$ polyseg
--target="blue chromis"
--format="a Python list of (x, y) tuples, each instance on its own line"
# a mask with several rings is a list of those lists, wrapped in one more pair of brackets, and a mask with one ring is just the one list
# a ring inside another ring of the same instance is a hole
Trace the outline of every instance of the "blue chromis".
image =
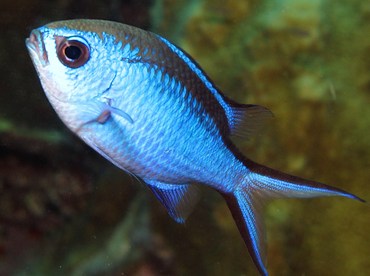
[(236, 103), (222, 94), (195, 61), (185, 52), (161, 36), (130, 26), (114, 22), (98, 20), (70, 20), (51, 23), (32, 31), (26, 44), (44, 90), (51, 104), (64, 123), (86, 143), (118, 167), (141, 178), (164, 206), (175, 221), (183, 223), (195, 206), (200, 197), (198, 185), (208, 186), (219, 192), (225, 199), (252, 258), (261, 275), (268, 275), (265, 264), (266, 254), (265, 234), (261, 215), (263, 203), (270, 198), (291, 197), (341, 196), (362, 201), (359, 197), (337, 188), (283, 173), (255, 163), (241, 154), (231, 140), (232, 136), (246, 137), (254, 133), (263, 122), (271, 117), (271, 112), (266, 108), (256, 105)]

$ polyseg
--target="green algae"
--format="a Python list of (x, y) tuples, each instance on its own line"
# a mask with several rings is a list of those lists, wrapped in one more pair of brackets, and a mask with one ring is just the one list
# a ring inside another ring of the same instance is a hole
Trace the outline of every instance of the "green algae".
[(29, 139), (33, 139), (45, 142), (46, 143), (54, 143), (56, 144), (61, 142), (66, 141), (66, 137), (60, 131), (56, 130), (52, 130), (38, 129), (30, 127), (17, 125), (17, 123), (4, 119), (0, 118), (0, 135), (9, 134), (11, 133), (12, 135), (22, 137)]
[[(258, 275), (225, 203), (215, 192), (205, 190), (203, 200), (184, 226), (174, 223), (155, 199), (150, 203), (151, 227), (140, 225), (140, 218), (146, 218), (147, 212), (138, 213), (129, 207), (134, 198), (130, 179), (91, 153), (67, 133), (47, 103), (24, 46), (24, 39), (32, 28), (57, 19), (88, 17), (116, 20), (153, 30), (177, 43), (191, 54), (226, 95), (240, 102), (268, 106), (275, 113), (275, 120), (265, 132), (248, 142), (238, 142), (245, 155), (256, 161), (287, 172), (340, 187), (367, 199), (369, 194), (370, 140), (369, 130), (370, 122), (370, 55), (370, 5), (367, 1), (281, 0), (206, 0), (176, 1), (164, 0), (142, 1), (96, 1), (90, 5), (64, 0), (59, 2), (19, 1), (4, 3), (1, 18), (2, 34), (1, 74), (3, 78), (0, 103), (1, 189), (1, 238), (0, 274), (9, 275), (15, 268), (19, 275), (89, 273), (93, 270), (108, 274), (141, 275), (145, 273), (155, 275)], [(268, 269), (271, 275), (365, 275), (370, 271), (369, 216), (368, 206), (347, 199), (325, 198), (305, 200), (278, 200), (267, 206), (265, 217), (269, 244)], [(127, 229), (134, 231), (136, 225), (148, 231), (141, 245), (133, 244)], [(94, 189), (82, 187), (91, 181)], [(129, 243), (134, 257), (126, 250)], [(114, 254), (112, 258), (104, 259), (105, 255)], [(20, 242), (23, 253), (18, 251)]]
[[(369, 5), (361, 1), (341, 2), (316, 0), (312, 1), (211, 1), (204, 0), (201, 7), (188, 22), (181, 46), (190, 52), (226, 95), (242, 102), (265, 105), (275, 113), (275, 122), (268, 131), (250, 143), (241, 145), (247, 155), (257, 161), (287, 172), (337, 186), (366, 198), (368, 194), (370, 155), (369, 63), (370, 36), (364, 35), (369, 33)], [(301, 201), (297, 200), (280, 200), (269, 205), (266, 212), (266, 223), (268, 227), (269, 249), (269, 271), (274, 275), (294, 275), (300, 273), (311, 275), (347, 275), (353, 273), (363, 275), (369, 268), (370, 245), (363, 246), (367, 241), (366, 236), (370, 228), (368, 208), (364, 205), (346, 200), (325, 198)], [(225, 254), (209, 256), (217, 266), (209, 265), (204, 273), (208, 275), (223, 275), (227, 271), (233, 275), (254, 271), (234, 227), (225, 226), (234, 223), (226, 217), (230, 215), (223, 203), (219, 203), (223, 211), (217, 215), (219, 226), (233, 236), (233, 240), (223, 240), (230, 248), (223, 244), (217, 246), (223, 249)]]

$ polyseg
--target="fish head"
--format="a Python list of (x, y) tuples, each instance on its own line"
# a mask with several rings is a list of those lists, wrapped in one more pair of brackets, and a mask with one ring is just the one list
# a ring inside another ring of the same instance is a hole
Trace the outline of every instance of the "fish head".
[(112, 85), (116, 75), (116, 69), (118, 51), (120, 46), (115, 37), (111, 34), (100, 31), (98, 22), (85, 20), (69, 20), (65, 21), (54, 22), (34, 30), (26, 40), (26, 45), (45, 91), (49, 99), (53, 101), (70, 102), (85, 102), (91, 99), (96, 98), (107, 92)]
[[(53, 22), (33, 30), (26, 40), (26, 45), (44, 91), (49, 101), (61, 119), (74, 133), (84, 125), (89, 125), (89, 122), (101, 122), (102, 114), (109, 114), (113, 110), (120, 111), (117, 109), (111, 109), (110, 105), (117, 99), (122, 90), (122, 82), (130, 82), (122, 77), (122, 72), (128, 71), (127, 63), (124, 62), (125, 58), (122, 48), (122, 41), (118, 35), (125, 37), (123, 24), (99, 20), (68, 20)], [(121, 111), (117, 113), (131, 119), (129, 115)], [(121, 77), (116, 77), (119, 71)]]

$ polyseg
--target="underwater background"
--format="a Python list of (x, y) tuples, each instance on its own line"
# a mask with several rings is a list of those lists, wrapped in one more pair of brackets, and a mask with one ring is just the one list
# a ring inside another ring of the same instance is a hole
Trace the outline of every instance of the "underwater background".
[[(370, 2), (355, 0), (334, 1), (330, 0), (193, 0), (89, 1), (1, 0), (0, 16), (0, 275), (241, 275), (258, 275), (224, 201), (213, 191), (205, 189), (199, 206), (184, 225), (176, 224), (146, 188), (91, 150), (70, 132), (60, 121), (45, 97), (23, 42), (32, 29), (56, 20), (76, 18), (97, 18), (118, 21), (158, 33), (188, 51), (224, 93), (238, 102), (264, 105), (274, 112), (275, 119), (259, 136), (249, 141), (236, 141), (244, 154), (255, 161), (292, 174), (336, 186), (370, 201)], [(268, 238), (268, 269), (271, 275), (370, 275), (370, 205), (342, 198), (278, 199), (267, 206), (265, 216)]]

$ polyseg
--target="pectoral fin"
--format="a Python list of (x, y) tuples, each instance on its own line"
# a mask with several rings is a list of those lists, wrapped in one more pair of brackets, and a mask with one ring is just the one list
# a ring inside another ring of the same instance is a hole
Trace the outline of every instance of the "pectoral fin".
[(155, 181), (151, 180), (144, 180), (158, 199), (166, 208), (168, 213), (176, 222), (180, 223), (184, 223), (187, 218), (193, 210), (195, 206), (198, 202), (200, 198), (200, 191), (198, 187), (194, 184), (169, 184)]
[[(134, 122), (130, 115), (122, 110), (114, 107), (110, 105), (110, 101), (107, 103), (96, 101), (92, 101), (94, 102), (89, 102), (89, 105), (85, 105), (84, 104), (83, 109), (87, 115), (88, 114), (90, 118), (82, 123), (75, 131), (77, 133), (81, 131), (81, 129), (87, 125), (94, 123), (104, 124), (112, 117), (112, 113), (122, 118), (131, 124), (135, 123)], [(100, 114), (96, 116), (97, 113)]]

